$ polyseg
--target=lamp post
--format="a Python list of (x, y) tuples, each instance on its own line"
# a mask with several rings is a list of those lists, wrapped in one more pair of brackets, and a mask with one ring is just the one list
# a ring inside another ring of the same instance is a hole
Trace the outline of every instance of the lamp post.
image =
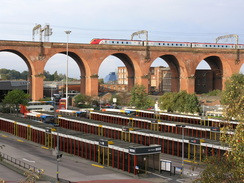
[(59, 157), (60, 159), (59, 150), (59, 136), (58, 125), (56, 126), (57, 132), (57, 149), (55, 150), (57, 150), (56, 154), (57, 158), (56, 156), (57, 164), (57, 173), (56, 171), (57, 175), (57, 183), (59, 183)]
[(67, 35), (67, 39), (66, 52), (67, 57), (66, 70), (66, 109), (68, 109), (68, 49), (69, 35), (71, 32), (72, 31), (65, 31), (66, 35)]
[(184, 128), (187, 126), (185, 125), (176, 125), (176, 127), (181, 127), (182, 129), (182, 169), (181, 174), (183, 177), (184, 163)]

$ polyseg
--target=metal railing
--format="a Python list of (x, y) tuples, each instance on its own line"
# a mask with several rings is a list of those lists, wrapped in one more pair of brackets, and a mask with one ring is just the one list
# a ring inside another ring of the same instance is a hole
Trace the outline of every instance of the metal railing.
[(0, 152), (0, 161), (3, 161), (4, 160), (13, 164), (14, 165), (22, 168), (28, 170), (32, 169), (34, 172), (39, 173), (41, 172), (41, 170), (34, 166), (28, 164), (24, 162), (10, 156), (6, 154)]

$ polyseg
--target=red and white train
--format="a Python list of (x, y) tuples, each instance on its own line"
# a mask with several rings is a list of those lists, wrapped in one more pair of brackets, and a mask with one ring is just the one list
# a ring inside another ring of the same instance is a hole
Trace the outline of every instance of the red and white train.
[(189, 42), (179, 42), (161, 41), (151, 41), (133, 40), (115, 39), (102, 39), (96, 38), (98, 39), (92, 39), (90, 43), (91, 44), (98, 44), (117, 45), (122, 45), (141, 46), (149, 46), (168, 47), (180, 47), (199, 48), (211, 48), (238, 49), (244, 49), (244, 44), (237, 44), (239, 45), (233, 44), (214, 43), (207, 43)]

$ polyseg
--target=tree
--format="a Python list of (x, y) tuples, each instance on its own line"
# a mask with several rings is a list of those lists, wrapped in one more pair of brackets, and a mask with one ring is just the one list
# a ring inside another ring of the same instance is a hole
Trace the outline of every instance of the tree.
[(130, 103), (131, 105), (137, 107), (135, 108), (144, 109), (148, 108), (153, 105), (154, 105), (155, 101), (151, 98), (148, 95), (145, 90), (146, 89), (145, 86), (141, 85), (136, 85), (132, 88), (131, 93), (131, 99)]
[(232, 175), (227, 173), (230, 172), (236, 167), (225, 157), (223, 157), (219, 158), (215, 156), (209, 156), (205, 161), (205, 168), (198, 179), (193, 182), (196, 183), (234, 183)]
[(187, 92), (185, 91), (180, 91), (182, 92), (174, 93), (166, 93), (159, 98), (159, 105), (160, 109), (165, 110), (166, 110), (169, 112), (177, 112), (194, 113), (199, 112), (200, 110), (199, 102), (197, 96), (194, 94), (187, 94)]
[(224, 114), (227, 119), (231, 119), (234, 118), (238, 120), (242, 119), (243, 121), (244, 117), (244, 112), (243, 114), (244, 108), (244, 75), (242, 74), (233, 74), (229, 80), (227, 80), (225, 84), (226, 88), (222, 95), (221, 100), (221, 105), (222, 103), (225, 107), (224, 108)]
[(91, 97), (89, 96), (87, 96), (83, 94), (79, 94), (74, 97), (74, 102), (77, 107), (90, 107), (91, 101)]
[[(212, 157), (208, 157), (205, 162), (206, 163), (206, 167), (205, 168), (201, 174), (199, 179), (194, 182), (209, 183), (217, 183), (215, 182), (224, 183), (239, 183), (244, 182), (244, 125), (242, 121), (237, 127), (235, 131), (234, 135), (230, 136), (225, 133), (221, 136), (221, 139), (222, 143), (227, 143), (229, 146), (230, 150), (224, 154), (225, 155), (219, 158), (214, 156)], [(227, 130), (227, 128), (224, 129)]]
[(104, 80), (105, 79), (101, 78), (99, 79), (98, 80), (99, 85), (100, 84), (104, 84)]
[(185, 107), (187, 112), (194, 113), (199, 113), (200, 111), (200, 103), (196, 95), (194, 94), (189, 94), (186, 96), (186, 100)]
[(30, 95), (25, 93), (21, 90), (15, 89), (16, 90), (9, 91), (6, 96), (5, 96), (3, 100), (3, 104), (7, 105), (11, 108), (12, 106), (14, 109), (14, 111), (18, 111), (19, 110), (19, 106), (20, 104), (24, 105), (28, 105), (27, 104), (30, 98)]
[[(237, 129), (232, 129), (232, 126), (227, 124), (222, 129), (225, 133), (222, 134), (220, 139), (222, 143), (228, 144), (230, 150), (224, 154), (224, 155), (220, 160), (216, 158), (207, 159), (206, 163), (211, 163), (211, 166), (207, 166), (203, 171), (199, 180), (197, 181), (204, 182), (239, 182), (244, 182), (244, 122), (243, 124), (244, 118), (243, 110), (244, 104), (244, 74), (233, 74), (229, 80), (227, 80), (225, 84), (226, 88), (223, 93), (221, 98), (221, 102), (224, 106), (224, 114), (227, 119), (234, 119), (232, 118), (238, 119), (239, 123), (236, 128)], [(231, 130), (235, 131), (232, 136), (226, 132)], [(212, 171), (217, 170), (219, 171)]]
[(54, 81), (58, 81), (59, 79), (58, 72), (56, 70), (53, 75)]
[(169, 92), (166, 93), (159, 98), (159, 108), (162, 110), (166, 110), (168, 112), (173, 112), (173, 107), (174, 97), (175, 93)]

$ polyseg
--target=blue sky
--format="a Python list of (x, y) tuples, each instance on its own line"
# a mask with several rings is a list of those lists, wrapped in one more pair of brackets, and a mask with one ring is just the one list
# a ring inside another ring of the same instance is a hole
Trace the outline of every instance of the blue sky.
[[(243, 21), (244, 13), (243, 9), (244, 5), (244, 0), (149, 0), (69, 0), (1, 0), (0, 13), (1, 11), (0, 26), (0, 40), (9, 40), (32, 41), (32, 29), (37, 24), (45, 25), (49, 24), (54, 33), (49, 37), (50, 42), (66, 42), (66, 37), (65, 30), (70, 30), (72, 31), (69, 37), (69, 42), (76, 43), (89, 43), (92, 38), (101, 38), (130, 39), (131, 33), (141, 30), (148, 30), (149, 40), (176, 41), (203, 42), (214, 42), (217, 37), (222, 35), (233, 34), (239, 35), (239, 43), (244, 45), (244, 28)], [(28, 69), (23, 61), (15, 55), (7, 53), (0, 52), (0, 68), (16, 69), (20, 71)], [(60, 73), (65, 73), (66, 58), (63, 56), (55, 55), (46, 65), (45, 69), (52, 73), (56, 70)], [(99, 72), (99, 76), (105, 75), (112, 71), (115, 71), (116, 66), (123, 65), (121, 61), (112, 57), (108, 57), (103, 63)], [(77, 64), (70, 58), (69, 71), (71, 77), (80, 77), (75, 73), (78, 73)], [(40, 38), (36, 35), (35, 40)], [(161, 59), (160, 64), (164, 65)]]

